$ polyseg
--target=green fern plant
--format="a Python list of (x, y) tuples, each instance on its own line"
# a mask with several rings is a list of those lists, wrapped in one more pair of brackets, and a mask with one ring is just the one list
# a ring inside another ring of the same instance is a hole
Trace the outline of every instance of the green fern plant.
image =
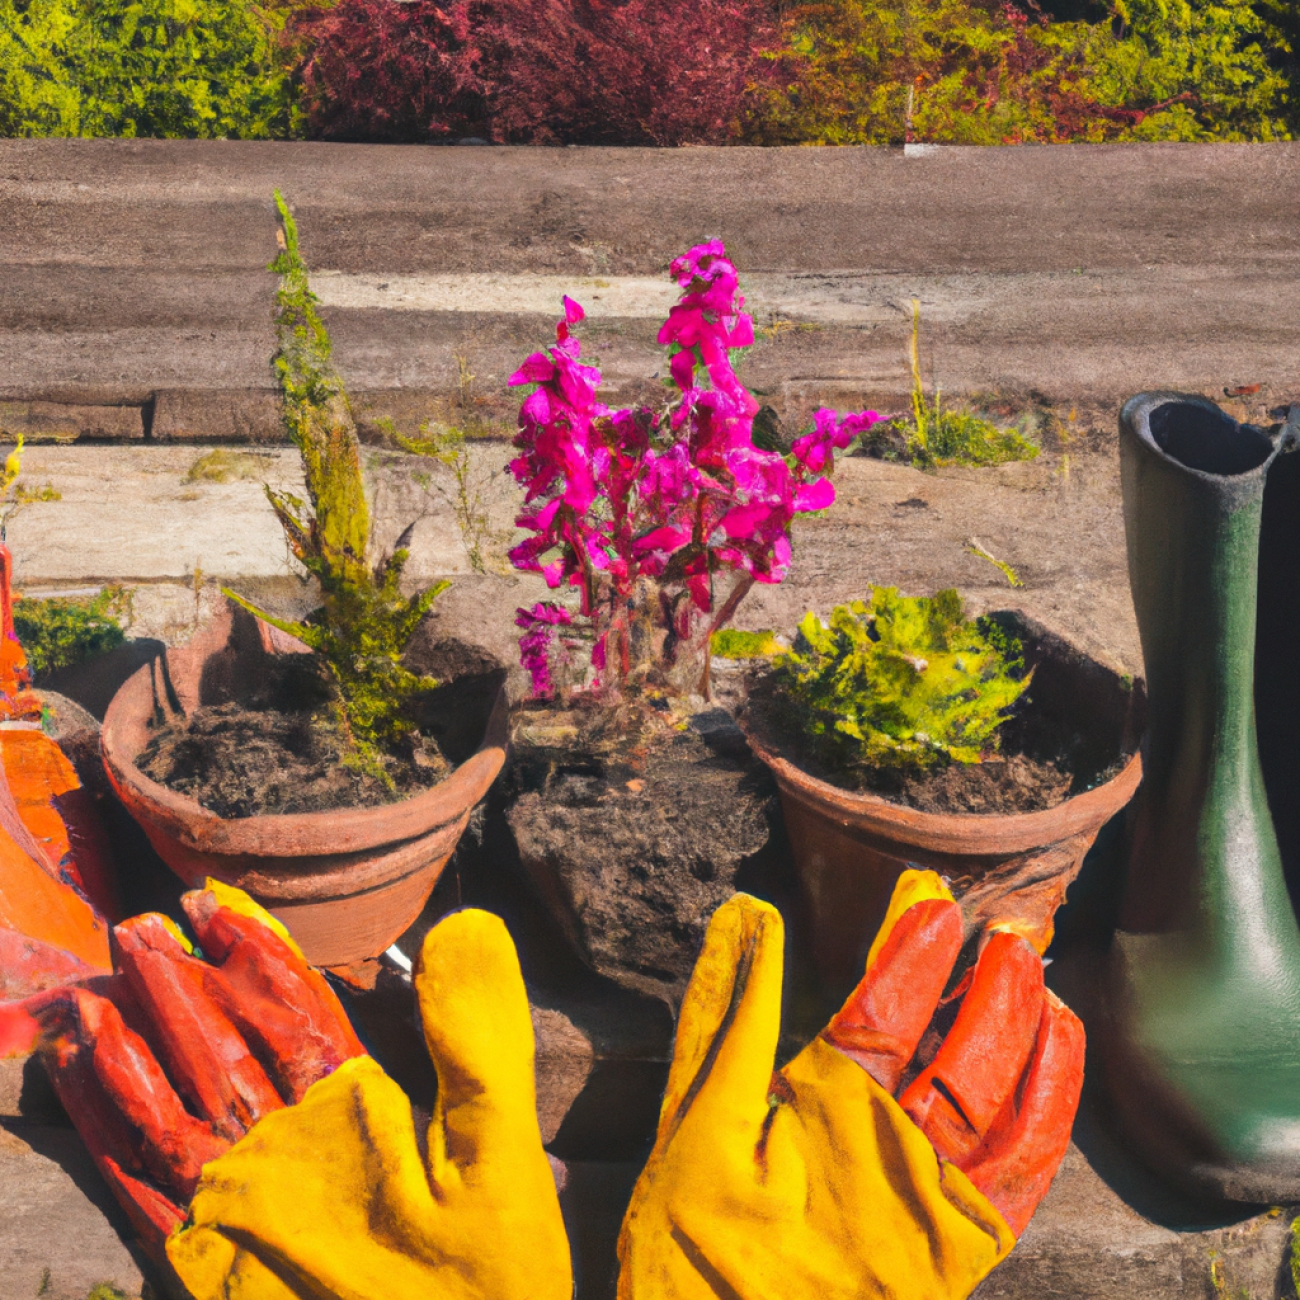
[(929, 597), (901, 597), (895, 587), (873, 587), (870, 601), (837, 606), (826, 624), (811, 612), (800, 622), (792, 647), (774, 658), (773, 671), (791, 717), (839, 765), (847, 768), (924, 769), (951, 762), (973, 763), (998, 745), (997, 732), (1028, 685), (1018, 645), (990, 621), (965, 621), (959, 594), (950, 588)]
[(308, 502), (266, 486), (265, 491), (295, 557), (319, 582), (324, 603), (304, 622), (275, 618), (227, 588), (225, 594), (251, 613), (304, 642), (322, 658), (339, 690), (338, 714), (353, 752), (349, 761), (392, 787), (380, 757), (413, 728), (407, 707), (413, 696), (437, 685), (436, 680), (410, 672), (401, 657), (425, 614), (448, 584), (445, 580), (408, 598), (401, 595), (400, 582), (414, 524), (402, 532), (391, 553), (374, 558), (369, 555), (370, 519), (364, 488), (359, 440), (348, 397), (331, 359), (331, 343), (300, 253), (296, 224), (278, 189), (274, 196), (281, 220), (280, 253), (269, 269), (281, 276), (276, 317), (278, 348), (272, 363), (281, 389), (284, 425), (303, 462)]

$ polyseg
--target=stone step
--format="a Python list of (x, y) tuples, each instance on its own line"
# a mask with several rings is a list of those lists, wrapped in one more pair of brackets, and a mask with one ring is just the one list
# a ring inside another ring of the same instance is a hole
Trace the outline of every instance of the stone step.
[(1258, 384), (1260, 409), (1300, 394), (1300, 363), (1291, 344), (1291, 307), (1300, 249), (1283, 201), (1300, 174), (1300, 145), (1072, 146), (1009, 150), (945, 148), (919, 156), (885, 148), (625, 150), (445, 149), (247, 142), (0, 140), (0, 199), (8, 219), (0, 233), (0, 434), (122, 440), (275, 441), (282, 437), (271, 389), (274, 188), (293, 203), (344, 374), (371, 437), (385, 414), (406, 430), (462, 402), (468, 366), (479, 416), (509, 430), (514, 420), (505, 381), (527, 353), (544, 344), (565, 286), (593, 310), (581, 336), (606, 373), (608, 400), (630, 400), (657, 388), (664, 367), (655, 327), (673, 292), (666, 274), (671, 258), (706, 237), (721, 235), (740, 269), (761, 331), (742, 373), (781, 414), (801, 419), (817, 404), (900, 406), (909, 391), (910, 299), (921, 300), (925, 381), (955, 398), (1115, 405), (1143, 387), (1179, 387), (1210, 393)]

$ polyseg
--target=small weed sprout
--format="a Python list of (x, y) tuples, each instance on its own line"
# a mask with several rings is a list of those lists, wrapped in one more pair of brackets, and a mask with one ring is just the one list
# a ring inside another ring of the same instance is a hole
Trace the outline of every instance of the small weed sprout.
[(31, 504), (62, 500), (61, 493), (48, 483), (38, 488), (32, 488), (18, 480), (25, 443), (22, 435), (18, 433), (13, 449), (6, 458), (0, 471), (0, 543), (4, 542), (7, 525), (21, 509)]
[(1002, 573), (1011, 588), (1022, 588), (1024, 583), (1010, 564), (998, 558), (989, 551), (976, 539), (972, 537), (966, 540), (966, 547), (969, 552), (993, 565)]
[[(1034, 459), (1041, 449), (1016, 428), (1001, 428), (987, 420), (968, 412), (944, 410), (941, 404), (941, 390), (936, 388), (932, 401), (925, 396), (919, 354), (920, 300), (912, 299), (912, 330), (909, 347), (912, 388), (912, 420), (909, 428), (904, 415), (887, 422), (906, 439), (905, 458), (918, 467), (961, 466), (985, 466)], [(878, 438), (886, 433), (883, 425), (877, 433)]]
[(790, 716), (834, 765), (847, 769), (925, 769), (953, 762), (971, 764), (998, 747), (997, 731), (1029, 684), (1018, 646), (993, 621), (965, 621), (958, 592), (948, 588), (929, 598), (900, 596), (896, 588), (873, 587), (870, 601), (837, 606), (826, 624), (811, 612), (800, 622), (792, 647), (774, 658), (772, 670)]
[(272, 363), (281, 387), (284, 424), (302, 459), (309, 501), (264, 486), (295, 559), (321, 584), (322, 608), (304, 623), (276, 618), (226, 588), (224, 594), (258, 617), (304, 642), (322, 658), (338, 689), (337, 712), (352, 751), (349, 762), (392, 789), (393, 783), (380, 758), (413, 729), (407, 706), (414, 696), (438, 684), (433, 679), (410, 672), (401, 661), (404, 650), (436, 597), (450, 584), (444, 581), (407, 599), (399, 586), (414, 524), (402, 532), (391, 553), (372, 560), (369, 554), (370, 518), (364, 490), (359, 441), (348, 398), (331, 360), (331, 343), (299, 251), (296, 223), (278, 190), (274, 197), (281, 218), (280, 253), (269, 268), (281, 277), (276, 321), (279, 346)]
[(429, 476), (417, 476), (416, 480), (421, 486), (437, 491), (451, 506), (472, 571), (478, 575), (489, 572), (486, 549), (489, 538), (489, 519), (484, 500), (485, 483), (466, 444), (466, 435), (462, 429), (427, 420), (420, 428), (418, 438), (410, 439), (391, 429), (392, 435), (404, 451), (433, 459), (450, 469), (455, 487), (449, 492)]

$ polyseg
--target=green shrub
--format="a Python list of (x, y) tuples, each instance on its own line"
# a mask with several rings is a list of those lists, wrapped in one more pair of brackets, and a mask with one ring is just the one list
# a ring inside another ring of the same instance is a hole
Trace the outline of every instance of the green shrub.
[(124, 644), (125, 635), (118, 620), (125, 611), (127, 597), (123, 588), (111, 585), (92, 598), (18, 598), (14, 604), (13, 615), (15, 629), (37, 682), (59, 669), (71, 666)]
[(1100, 98), (1134, 107), (1157, 105), (1184, 98), (1141, 117), (1122, 132), (1120, 139), (1158, 141), (1261, 141), (1289, 139), (1295, 109), (1285, 73), (1277, 66), (1281, 37), (1246, 0), (1113, 0), (1119, 35), (1108, 22), (1087, 29), (1085, 51), (1090, 85)]
[(790, 715), (829, 760), (844, 768), (924, 769), (948, 762), (975, 763), (985, 751), (997, 748), (997, 730), (1028, 685), (1018, 646), (989, 621), (965, 621), (958, 592), (948, 588), (929, 598), (900, 596), (896, 588), (873, 587), (871, 600), (835, 607), (827, 625), (811, 612), (801, 622), (791, 649), (775, 657), (772, 668)]
[(283, 139), (292, 132), (295, 122), (290, 72), (277, 30), (283, 23), (273, 9), (263, 10), (245, 0), (0, 0), (0, 135)]
[(279, 348), (272, 362), (281, 388), (284, 424), (302, 459), (309, 502), (265, 486), (266, 493), (296, 558), (319, 582), (324, 603), (307, 623), (282, 620), (262, 611), (226, 588), (225, 594), (264, 621), (300, 639), (322, 657), (339, 691), (339, 715), (356, 765), (392, 788), (381, 754), (414, 728), (407, 707), (414, 696), (437, 685), (435, 680), (409, 672), (402, 663), (403, 652), (435, 598), (450, 584), (444, 581), (407, 599), (401, 594), (400, 581), (414, 524), (406, 529), (389, 555), (370, 557), (370, 522), (362, 475), (360, 445), (347, 394), (331, 360), (331, 342), (309, 286), (307, 269), (299, 251), (296, 223), (278, 190), (274, 196), (282, 222), (281, 253), (269, 268), (281, 277), (276, 321)]
[(766, 91), (750, 137), (766, 143), (884, 144), (910, 139), (957, 144), (1131, 140), (1265, 140), (1285, 138), (1297, 124), (1296, 8), (1287, 0), (1220, 0), (1115, 0), (1103, 22), (1031, 22), (1026, 11), (1038, 6), (995, 3), (990, 0), (810, 0), (785, 7), (782, 50), (772, 52), (790, 74)]

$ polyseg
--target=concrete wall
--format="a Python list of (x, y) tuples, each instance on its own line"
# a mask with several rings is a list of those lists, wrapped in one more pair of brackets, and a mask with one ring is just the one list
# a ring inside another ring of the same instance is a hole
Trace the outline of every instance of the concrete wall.
[(152, 141), (0, 141), (0, 434), (64, 440), (260, 442), (280, 439), (271, 374), (274, 222), (271, 194), (278, 185), (293, 204), (345, 377), (370, 435), (384, 414), (409, 430), (436, 412), (514, 423), (505, 379), (526, 353), (544, 344), (565, 288), (593, 310), (583, 336), (618, 401), (656, 387), (663, 359), (654, 334), (673, 291), (664, 274), (672, 257), (705, 236), (722, 235), (740, 270), (761, 331), (743, 374), (762, 399), (795, 420), (817, 404), (900, 406), (906, 394), (910, 298), (921, 299), (925, 376), (951, 396), (1109, 408), (1142, 387), (1173, 386), (1211, 393), (1259, 384), (1258, 408), (1300, 395), (1294, 316), (1300, 245), (1292, 198), (1300, 186), (1300, 144), (897, 149), (547, 149)]

